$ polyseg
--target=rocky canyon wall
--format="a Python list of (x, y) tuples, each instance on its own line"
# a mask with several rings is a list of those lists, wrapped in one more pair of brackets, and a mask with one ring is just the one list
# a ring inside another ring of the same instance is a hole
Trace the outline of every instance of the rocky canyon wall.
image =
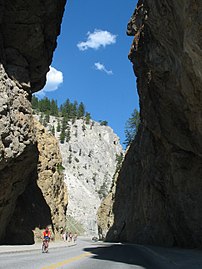
[(61, 228), (65, 227), (66, 219), (66, 211), (68, 202), (66, 186), (64, 182), (64, 176), (60, 168), (61, 166), (62, 160), (57, 140), (36, 120), (34, 120), (34, 125), (36, 132), (37, 148), (39, 153), (37, 167), (30, 176), (29, 181), (23, 193), (17, 199), (14, 212), (11, 220), (6, 231), (6, 242), (18, 244), (34, 243), (34, 241), (41, 240), (42, 232), (41, 230), (48, 226), (53, 229), (52, 232), (57, 239), (60, 235)]
[(134, 41), (129, 54), (137, 79), (137, 84), (140, 101), (141, 124), (138, 133), (127, 154), (118, 178), (113, 206), (114, 222), (107, 234), (107, 240), (122, 241), (169, 246), (202, 247), (202, 179), (202, 72), (202, 2), (198, 0), (147, 0), (139, 1), (136, 9), (128, 25), (128, 34), (134, 36)]
[[(38, 0), (34, 1), (14, 0), (6, 1), (2, 0), (0, 6), (0, 105), (0, 181), (1, 185), (0, 192), (0, 242), (5, 242), (6, 232), (9, 223), (12, 223), (12, 218), (18, 213), (17, 199), (22, 195), (32, 179), (36, 177), (38, 167), (39, 155), (37, 144), (36, 131), (34, 126), (30, 101), (32, 93), (39, 90), (44, 86), (48, 69), (52, 59), (53, 52), (56, 46), (56, 38), (60, 31), (60, 26), (66, 0), (42, 1)], [(32, 242), (33, 238), (28, 238), (27, 242)], [(30, 192), (33, 196), (35, 192)]]

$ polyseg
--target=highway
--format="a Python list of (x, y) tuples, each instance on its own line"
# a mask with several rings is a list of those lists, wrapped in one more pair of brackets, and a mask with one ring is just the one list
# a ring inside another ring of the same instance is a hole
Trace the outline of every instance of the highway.
[(42, 253), (40, 249), (30, 250), (20, 252), (4, 253), (0, 253), (0, 269), (73, 269), (127, 269), (131, 268), (138, 269), (158, 269), (195, 268), (202, 268), (200, 263), (200, 267), (193, 266), (189, 267), (183, 266), (178, 267), (177, 264), (168, 259), (166, 259), (154, 252), (143, 246), (124, 244), (115, 244), (98, 242), (94, 243), (89, 240), (83, 240), (79, 239), (77, 245), (69, 247), (50, 248), (49, 253)]

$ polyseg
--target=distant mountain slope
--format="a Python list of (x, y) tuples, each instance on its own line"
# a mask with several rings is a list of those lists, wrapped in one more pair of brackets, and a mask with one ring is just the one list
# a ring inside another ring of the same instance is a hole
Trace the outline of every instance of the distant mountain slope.
[[(67, 141), (60, 143), (60, 147), (62, 158), (62, 164), (64, 168), (65, 180), (68, 187), (69, 204), (67, 210), (67, 216), (68, 220), (74, 219), (83, 229), (86, 235), (92, 235), (97, 234), (97, 210), (100, 205), (101, 201), (109, 192), (111, 188), (118, 160), (123, 153), (123, 150), (118, 137), (109, 126), (106, 126), (91, 120), (86, 123), (85, 117), (82, 119), (71, 120), (67, 122), (67, 129), (69, 133)], [(58, 125), (62, 126), (63, 118), (50, 116), (49, 122), (47, 124), (47, 128), (54, 133), (56, 137), (60, 142), (61, 130), (57, 133)], [(71, 229), (77, 230), (76, 226)]]

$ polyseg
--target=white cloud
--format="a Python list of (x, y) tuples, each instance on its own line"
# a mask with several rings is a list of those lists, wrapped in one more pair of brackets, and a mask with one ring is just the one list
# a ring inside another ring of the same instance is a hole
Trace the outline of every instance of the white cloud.
[(116, 35), (114, 35), (111, 33), (107, 31), (99, 30), (95, 29), (93, 33), (88, 32), (87, 35), (87, 41), (83, 42), (79, 42), (77, 45), (78, 49), (82, 51), (86, 50), (90, 48), (95, 49), (99, 49), (101, 46), (106, 47), (104, 46), (110, 45), (116, 43)]
[(57, 90), (61, 83), (62, 85), (63, 81), (63, 73), (54, 68), (55, 67), (50, 66), (50, 69), (46, 76), (46, 83), (44, 87), (41, 91), (40, 91), (35, 94), (42, 97), (45, 96), (46, 92), (54, 91)]
[(109, 75), (112, 75), (113, 74), (112, 70), (107, 70), (105, 66), (102, 64), (98, 62), (94, 63), (96, 70), (103, 71)]

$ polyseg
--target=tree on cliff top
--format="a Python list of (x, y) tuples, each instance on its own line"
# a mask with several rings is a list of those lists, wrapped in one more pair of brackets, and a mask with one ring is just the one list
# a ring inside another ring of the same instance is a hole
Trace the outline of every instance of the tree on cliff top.
[(134, 109), (134, 110), (131, 115), (131, 116), (127, 121), (125, 127), (125, 135), (126, 137), (124, 143), (126, 146), (126, 147), (131, 144), (131, 143), (134, 139), (138, 130), (138, 129), (140, 122), (140, 114), (138, 110), (136, 109)]
[(85, 105), (81, 101), (79, 105), (77, 101), (71, 102), (68, 98), (58, 109), (57, 101), (52, 99), (53, 100), (49, 100), (47, 97), (43, 97), (45, 98), (39, 100), (34, 94), (32, 97), (32, 107), (36, 112), (40, 112), (53, 116), (59, 116), (64, 117), (68, 120), (67, 121), (71, 119), (74, 121), (77, 119), (86, 118), (86, 121), (89, 122), (91, 117), (90, 118), (90, 113), (86, 112), (85, 109)]

